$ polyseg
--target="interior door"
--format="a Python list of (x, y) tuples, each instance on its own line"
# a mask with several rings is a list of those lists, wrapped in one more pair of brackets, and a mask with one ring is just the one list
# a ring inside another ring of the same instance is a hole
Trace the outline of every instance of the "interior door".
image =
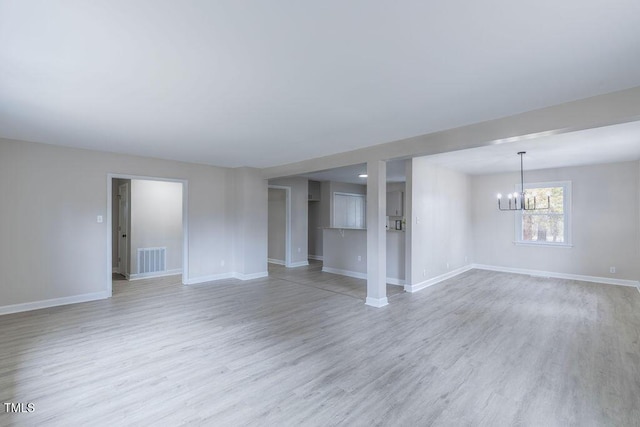
[(118, 228), (118, 272), (126, 277), (128, 277), (128, 241), (129, 205), (129, 183), (120, 184), (118, 193), (119, 205)]

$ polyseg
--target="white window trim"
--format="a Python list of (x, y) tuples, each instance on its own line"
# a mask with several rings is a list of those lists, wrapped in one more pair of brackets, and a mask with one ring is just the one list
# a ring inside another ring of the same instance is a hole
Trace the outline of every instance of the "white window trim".
[[(522, 241), (522, 211), (517, 211), (515, 217), (515, 237), (514, 244), (520, 246), (558, 247), (559, 248), (573, 248), (572, 239), (572, 185), (571, 181), (546, 181), (548, 182), (524, 183), (524, 189), (534, 188), (557, 187), (563, 187), (563, 205), (564, 219), (565, 241), (556, 243), (550, 242)], [(522, 192), (522, 186), (518, 183), (514, 189), (518, 192)]]

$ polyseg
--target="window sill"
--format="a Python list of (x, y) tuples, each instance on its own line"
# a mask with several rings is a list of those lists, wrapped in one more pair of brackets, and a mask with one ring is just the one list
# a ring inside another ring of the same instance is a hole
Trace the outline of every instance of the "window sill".
[(563, 248), (568, 249), (573, 248), (573, 244), (563, 243), (546, 243), (530, 242), (526, 242), (514, 241), (513, 244), (517, 246), (527, 246), (546, 247), (550, 247)]

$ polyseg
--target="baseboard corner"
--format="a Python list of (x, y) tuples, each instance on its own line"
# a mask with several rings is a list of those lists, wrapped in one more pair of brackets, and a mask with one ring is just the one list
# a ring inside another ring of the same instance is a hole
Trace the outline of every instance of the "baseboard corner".
[(381, 298), (377, 298), (367, 297), (365, 303), (366, 305), (371, 306), (376, 308), (380, 308), (385, 306), (388, 305), (388, 299), (387, 297)]
[(473, 269), (473, 264), (469, 264), (462, 267), (453, 270), (443, 274), (426, 280), (413, 285), (405, 284), (404, 290), (410, 293), (414, 293), (454, 277), (458, 275)]
[(309, 264), (308, 260), (304, 260), (306, 261), (295, 262), (297, 263), (292, 263), (287, 267), (290, 268), (295, 268), (299, 267), (308, 266)]

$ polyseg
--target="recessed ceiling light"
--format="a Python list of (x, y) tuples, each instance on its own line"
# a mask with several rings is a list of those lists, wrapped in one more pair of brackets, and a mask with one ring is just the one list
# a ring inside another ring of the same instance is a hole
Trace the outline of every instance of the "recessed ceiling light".
[(369, 176), (365, 173), (357, 175), (360, 177), (358, 178), (366, 178)]

